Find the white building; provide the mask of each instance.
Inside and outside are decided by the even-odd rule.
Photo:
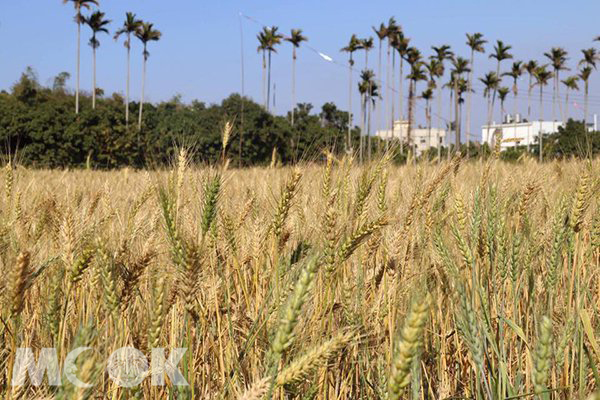
[[[411,141],[414,146],[415,144],[417,156],[429,148],[437,148],[439,143],[440,146],[446,146],[446,131],[442,129],[432,127],[430,130],[426,128],[418,127],[414,127],[411,131]],[[376,135],[380,138],[386,140],[394,139],[406,142],[408,131],[408,120],[394,120],[393,130],[377,130]]]
[[[516,114],[515,118],[511,115],[506,115],[503,123],[499,124],[494,123],[482,126],[482,142],[494,147],[495,139],[495,134],[498,130],[502,135],[501,151],[511,147],[524,146],[528,145],[532,146],[538,143],[538,138],[540,134],[550,134],[558,131],[559,127],[563,126],[563,123],[558,121],[530,121],[522,120],[520,114]]]

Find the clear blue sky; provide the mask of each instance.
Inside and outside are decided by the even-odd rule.
[[[240,44],[239,11],[267,25],[277,25],[285,34],[292,28],[302,28],[309,39],[308,44],[345,65],[346,56],[338,51],[354,32],[360,37],[374,36],[371,27],[394,16],[415,45],[426,55],[431,54],[430,45],[450,44],[457,54],[468,57],[469,52],[465,44],[465,32],[482,32],[490,42],[500,38],[512,46],[515,59],[544,61],[543,52],[556,45],[569,50],[570,66],[574,69],[580,57],[580,49],[595,45],[600,49],[600,42],[593,43],[591,38],[600,35],[600,1],[519,0],[448,0],[413,2],[404,1],[308,0],[302,1],[224,0],[212,1],[190,0],[100,0],[100,8],[114,22],[109,26],[112,32],[121,25],[126,11],[133,11],[141,18],[153,22],[164,35],[160,42],[150,44],[147,89],[147,100],[152,101],[166,100],[179,92],[187,102],[196,99],[210,103],[218,102],[231,93],[240,91]],[[73,22],[73,7],[58,0],[0,0],[0,89],[9,89],[27,65],[33,66],[43,84],[50,84],[53,76],[62,71],[71,72],[70,87],[74,87],[76,38],[76,26]],[[298,63],[298,102],[311,102],[317,107],[327,101],[333,101],[342,108],[347,108],[347,70],[335,64],[328,63],[307,48],[300,48]],[[122,43],[115,43],[111,35],[100,36],[101,46],[98,51],[98,84],[107,94],[124,91],[125,71],[125,50]],[[256,34],[261,27],[245,18],[243,22],[246,94],[261,102],[261,57],[256,51]],[[273,81],[276,85],[277,113],[284,113],[290,106],[291,46],[285,43],[273,60]],[[89,29],[82,29],[81,89],[91,90],[91,49],[87,44]],[[133,47],[132,80],[132,97],[138,98],[141,75],[141,46],[136,42]],[[591,80],[590,113],[600,112],[600,78],[596,72]],[[485,104],[481,98],[480,85],[476,85],[474,127],[485,121]],[[477,56],[475,68],[477,77],[496,67],[486,54]],[[521,80],[520,111],[525,114],[526,78]],[[376,69],[377,46],[370,56],[370,65]],[[364,54],[358,53],[356,67],[363,68]],[[573,95],[574,100],[582,103],[582,95]],[[423,124],[422,109],[418,108],[418,118]],[[512,100],[508,100],[506,109],[512,111]],[[512,60],[505,63],[503,69],[509,69]],[[354,94],[354,105],[358,104],[358,94]],[[549,86],[547,100],[552,99]],[[506,77],[504,85],[511,86]]]

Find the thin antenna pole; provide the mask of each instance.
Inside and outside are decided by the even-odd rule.
[[[239,134],[238,162],[238,166],[241,167],[242,165],[242,140],[244,129],[244,113],[245,91],[244,57],[243,34],[242,15],[240,11],[239,16],[240,38],[241,69],[241,104]]]

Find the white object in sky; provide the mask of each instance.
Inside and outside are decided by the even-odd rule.
[[[319,52],[317,53],[325,60],[329,62],[333,62],[333,59],[329,56],[323,53]]]

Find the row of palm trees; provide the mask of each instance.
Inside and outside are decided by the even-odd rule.
[[[79,113],[80,71],[80,48],[81,26],[86,25],[91,29],[92,33],[89,43],[93,51],[93,75],[92,108],[95,109],[96,103],[97,88],[96,81],[96,52],[100,45],[98,34],[103,33],[109,34],[107,27],[112,21],[105,18],[105,13],[98,10],[91,12],[89,16],[82,15],[82,10],[91,10],[92,6],[99,6],[98,0],[63,0],[63,3],[71,2],[75,9],[75,22],[77,25],[77,54],[76,77],[75,108],[76,115]],[[122,27],[115,32],[114,39],[117,40],[121,35],[125,35],[125,40],[124,45],[127,50],[127,69],[125,106],[126,124],[129,125],[130,70],[130,62],[131,40],[133,36],[140,40],[143,46],[143,63],[141,95],[138,119],[138,129],[141,129],[144,97],[146,76],[146,65],[149,55],[147,48],[149,42],[153,41],[157,41],[161,38],[162,33],[154,28],[153,24],[137,18],[135,14],[131,12],[127,12]]]
[[[284,41],[289,42],[292,46],[292,109],[291,118],[292,126],[294,123],[294,115],[296,100],[296,70],[297,50],[303,42],[308,40],[301,29],[292,29],[288,37],[280,33],[278,27],[274,26],[270,27],[263,27],[262,31],[258,33],[257,37],[259,44],[257,48],[258,52],[262,53],[262,91],[264,107],[270,111],[271,87],[271,66],[272,54],[277,52],[276,46],[280,45]]]
[[[471,113],[476,55],[485,53],[486,40],[481,33],[466,34],[466,44],[470,50],[470,60],[455,55],[449,45],[432,46],[433,54],[426,61],[417,48],[410,46],[410,42],[393,17],[387,22],[372,28],[379,41],[379,60],[378,73],[374,82],[387,82],[385,98],[386,112],[389,116],[388,128],[392,130],[397,116],[395,109],[394,92],[398,91],[399,114],[400,120],[404,120],[403,101],[404,97],[403,82],[405,78],[409,81],[407,118],[408,124],[406,136],[400,134],[407,144],[411,145],[411,133],[413,128],[415,103],[418,98],[425,100],[425,112],[428,128],[431,132],[431,103],[436,89],[438,122],[441,126],[442,105],[441,107],[442,88],[448,88],[450,96],[449,120],[455,133],[455,148],[458,152],[461,143],[462,105],[466,93],[466,132],[467,142],[473,135],[471,129]],[[500,101],[500,113],[504,116],[504,103],[508,95],[512,92],[514,99],[514,114],[517,114],[518,81],[525,72],[529,74],[527,119],[531,120],[531,102],[532,90],[536,85],[540,91],[539,98],[540,102],[539,117],[543,121],[543,88],[553,81],[552,118],[556,121],[557,103],[561,119],[564,123],[568,117],[568,92],[579,90],[579,81],[584,82],[584,122],[588,120],[589,77],[596,68],[599,55],[594,47],[582,50],[582,59],[577,63],[578,72],[561,80],[561,72],[568,70],[567,66],[568,54],[564,48],[554,47],[543,55],[549,64],[541,64],[534,60],[526,62],[514,61],[510,69],[501,73],[502,63],[513,58],[512,47],[498,39],[488,57],[496,60],[496,70],[487,73],[478,80],[484,87],[483,94],[488,104],[487,122],[490,127],[496,98]],[[359,85],[359,92],[363,95],[365,86],[364,78],[368,76],[372,80],[372,72],[368,68],[368,54],[372,47],[372,38],[360,39],[353,33],[348,44],[340,50],[348,53],[349,79],[348,103],[350,110],[352,105],[352,79],[355,53],[360,50],[365,51],[365,68],[362,74],[363,80]],[[383,42],[387,40],[387,65],[385,79],[382,73]],[[449,82],[442,84],[441,80],[444,76],[447,62],[451,65]],[[563,111],[560,91],[561,83],[566,88],[566,103]],[[427,81],[427,86],[418,97],[417,93],[417,85],[418,81]],[[399,59],[399,69],[398,90],[395,84],[396,54]],[[512,80],[512,88],[502,86],[502,81],[505,76]],[[384,125],[383,110],[379,106],[379,116],[380,126]],[[409,73],[404,75],[404,62],[409,64]],[[541,158],[542,137],[540,131],[539,140]],[[381,100],[382,96],[378,95],[372,98]],[[350,135],[348,135],[348,148],[350,149]],[[402,152],[403,139],[400,144]]]
[[[358,90],[361,97],[361,122],[362,132],[367,132],[367,148],[370,154],[370,140],[372,113],[376,107],[379,130],[386,126],[394,133],[394,120],[405,120],[403,80],[408,80],[407,131],[405,136],[401,129],[400,151],[406,143],[412,148],[411,137],[415,119],[416,99],[425,100],[425,115],[430,133],[432,122],[432,101],[437,97],[437,112],[438,126],[442,126],[442,89],[448,89],[451,105],[448,109],[449,128],[455,132],[455,150],[459,150],[462,140],[462,113],[466,94],[466,137],[468,142],[475,136],[472,131],[472,97],[474,91],[476,55],[485,53],[487,41],[481,32],[466,34],[466,44],[470,53],[469,59],[456,55],[449,45],[431,46],[433,54],[426,59],[416,47],[410,45],[410,40],[392,16],[389,21],[372,28],[379,42],[378,72],[369,69],[369,53],[374,47],[373,37],[360,38],[353,34],[348,43],[340,50],[348,54],[348,109],[353,110],[353,78],[355,71],[355,54],[359,51],[365,51],[364,69],[361,70]],[[600,56],[595,48],[584,49],[577,74],[561,79],[561,72],[567,70],[568,52],[558,46],[543,54],[549,63],[542,64],[535,60],[527,61],[515,61],[507,72],[501,72],[503,63],[514,58],[511,46],[498,39],[488,57],[496,61],[496,69],[477,79],[483,86],[483,95],[487,102],[487,125],[490,127],[497,98],[500,104],[501,120],[505,112],[504,104],[511,91],[513,96],[513,115],[518,113],[518,81],[525,73],[529,74],[527,116],[531,122],[531,100],[534,87],[539,87],[539,118],[543,121],[543,89],[553,80],[552,118],[556,120],[556,103],[563,123],[568,117],[568,91],[579,91],[579,81],[584,82],[584,122],[588,119],[589,79]],[[270,111],[271,87],[271,68],[272,54],[277,52],[277,46],[286,41],[293,45],[291,122],[294,123],[297,49],[307,39],[300,29],[293,29],[288,37],[279,32],[278,27],[264,27],[257,36],[259,44],[257,50],[262,53],[263,106]],[[349,111],[346,150],[352,151],[351,133],[353,116]],[[382,59],[384,41],[387,46],[387,62],[385,78],[382,72]],[[565,106],[563,110],[560,91],[561,83],[566,89]],[[418,95],[418,86],[419,81],[425,81],[428,86]],[[504,76],[511,79],[512,87],[501,86]],[[448,67],[450,68],[449,82],[441,83]],[[363,157],[363,138],[360,139],[359,158]],[[395,92],[397,93],[399,110],[396,110]],[[399,78],[395,77],[398,57]],[[375,106],[384,102],[385,109]],[[405,76],[405,61],[409,69]],[[381,91],[385,84],[385,94]],[[539,145],[542,145],[540,132]]]

